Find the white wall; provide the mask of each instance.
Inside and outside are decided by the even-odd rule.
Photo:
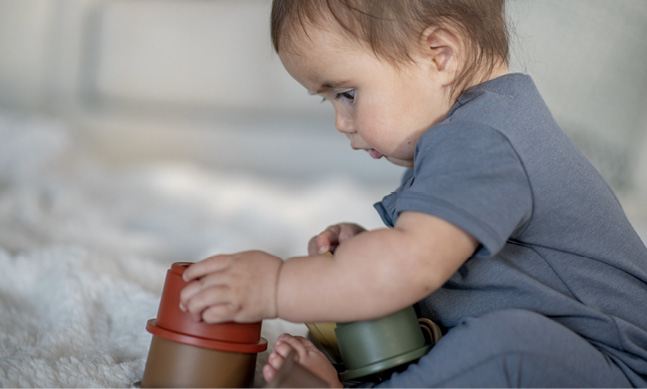
[[[637,184],[634,180],[638,161],[647,149],[647,67],[647,2],[643,0],[516,0],[509,3],[512,22],[516,29],[516,42],[513,67],[531,73],[557,120],[614,186],[625,189]],[[643,173],[643,181],[647,179],[647,173]]]
[[[155,158],[187,158],[213,165],[307,178],[328,174],[342,174],[371,182],[378,180],[393,182],[400,170],[350,151],[343,137],[335,133],[330,106],[307,94],[285,72],[272,51],[269,38],[269,0],[0,0],[0,107],[44,112],[64,118],[79,130],[79,138],[114,162],[127,163]],[[647,0],[510,0],[508,7],[513,27],[513,69],[532,74],[559,122],[617,190],[639,210],[647,207],[647,161],[647,70]]]

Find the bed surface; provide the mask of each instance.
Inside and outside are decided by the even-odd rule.
[[[78,146],[72,134],[64,124],[45,118],[2,113],[0,119],[0,387],[127,387],[141,379],[151,337],[145,330],[146,321],[155,316],[166,272],[172,262],[198,260],[212,254],[258,248],[283,256],[304,255],[308,238],[333,221],[351,218],[369,225],[380,222],[372,209],[373,195],[347,181],[325,181],[306,187],[284,184],[277,181],[207,169],[186,163],[170,162],[123,168],[111,168]],[[271,345],[280,333],[306,334],[306,326],[278,320],[264,321],[262,334]],[[259,355],[259,369],[266,359],[268,351]],[[256,376],[256,386],[263,386],[260,370]]]

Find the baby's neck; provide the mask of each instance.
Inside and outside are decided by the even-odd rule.
[[[453,102],[454,104],[461,94],[470,89],[476,86],[504,75],[508,74],[509,72],[508,66],[504,63],[500,63],[502,64],[497,65],[491,70],[481,72],[477,74],[472,78],[470,83],[467,84],[465,88],[459,91],[452,96]]]
[[[475,78],[475,82],[469,87],[472,87],[494,79],[509,73],[508,67],[505,63],[501,63],[493,68],[491,72],[485,73],[485,72]]]
[[[489,76],[486,81],[488,81],[499,77],[509,73],[509,69],[507,65],[506,64],[502,64],[498,66],[497,66]]]

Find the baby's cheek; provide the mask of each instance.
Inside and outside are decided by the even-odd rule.
[[[375,112],[370,115],[364,115],[358,119],[356,124],[358,129],[358,132],[363,139],[375,148],[383,152],[388,151],[388,147],[393,145],[396,140],[398,133],[402,132],[401,123],[392,121],[385,117],[383,112]]]

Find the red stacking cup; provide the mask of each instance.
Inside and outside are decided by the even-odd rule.
[[[183,311],[179,308],[181,291],[187,284],[182,277],[184,271],[193,263],[185,262],[176,262],[168,269],[159,307],[157,317],[148,321],[146,329],[153,335],[142,382],[142,387],[249,387],[253,384],[257,353],[267,350],[267,341],[261,337],[261,322],[251,323],[238,323],[232,322],[212,324],[194,320],[189,313]]]

